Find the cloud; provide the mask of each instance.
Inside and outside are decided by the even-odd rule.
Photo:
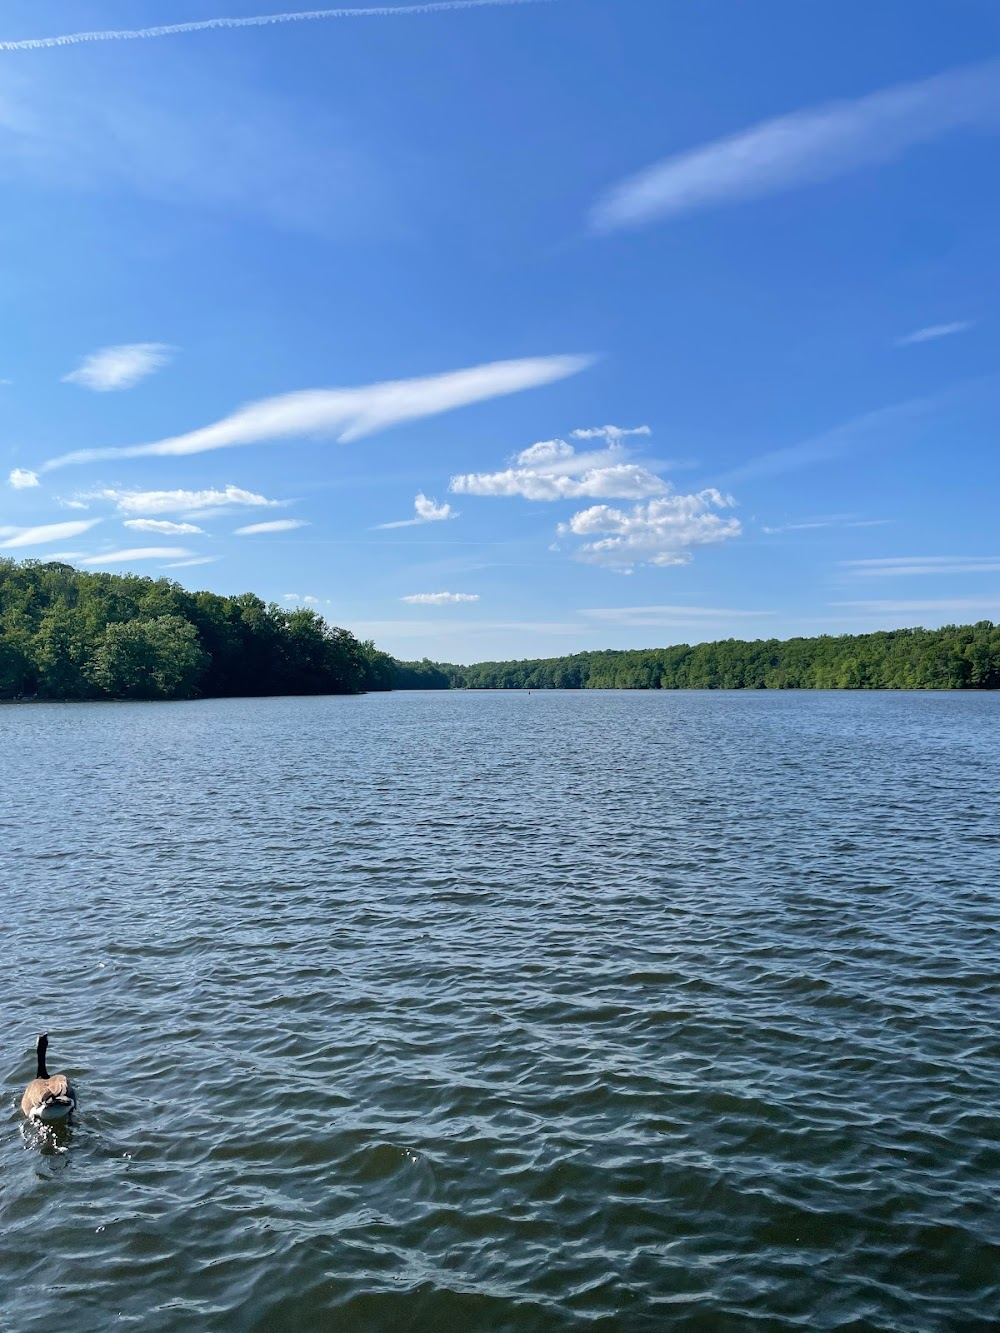
[[[166,344],[152,343],[140,343],[107,347],[85,357],[77,369],[63,377],[63,382],[72,383],[96,392],[106,392],[126,390],[133,387],[169,363],[174,350]]]
[[[651,429],[645,425],[632,429],[608,425],[609,426],[574,430],[571,434],[571,438],[586,440],[601,438],[606,440],[610,444],[616,443],[627,436],[648,436],[652,434]]]
[[[441,606],[464,603],[471,603],[478,602],[481,597],[477,594],[472,594],[445,592],[438,593],[424,593],[405,596],[399,599],[406,603],[420,605]]]
[[[309,606],[321,605],[321,599],[311,595],[307,595],[303,596],[297,593],[287,593],[283,595],[283,600],[292,603],[298,603]]]
[[[973,327],[973,323],[969,321],[957,321],[949,323],[929,326],[917,330],[895,340],[895,346],[904,347],[951,336],[967,331]]]
[[[884,614],[892,613],[903,614],[929,612],[948,614],[971,614],[994,611],[1000,606],[1000,596],[990,598],[965,598],[945,600],[866,600],[834,602],[830,605]]]
[[[41,484],[38,476],[35,472],[15,467],[10,473],[8,479],[8,485],[15,489],[25,489],[37,487]]]
[[[268,499],[258,494],[230,485],[223,490],[209,489],[198,491],[185,490],[137,491],[109,488],[83,493],[69,503],[75,506],[91,500],[108,500],[115,504],[119,512],[136,515],[145,515],[161,513],[190,513],[203,511],[226,510],[236,507],[279,507],[282,502]]]
[[[448,504],[439,505],[433,500],[421,493],[416,496],[414,503],[416,514],[415,518],[376,525],[379,530],[386,530],[416,526],[431,522],[445,521],[458,518],[459,514]]]
[[[147,547],[143,548],[132,548],[114,551],[88,557],[81,560],[82,565],[97,566],[158,559],[167,560],[180,560],[192,556],[193,552],[181,547]]]
[[[45,544],[78,536],[94,527],[101,520],[86,520],[44,525],[24,528],[14,528],[8,527],[0,528],[0,548],[14,548]]]
[[[752,610],[725,608],[712,608],[679,604],[675,605],[657,605],[634,607],[582,609],[578,614],[619,626],[639,627],[661,625],[697,624],[707,620],[725,620],[733,618],[756,618],[776,615],[772,610]]]
[[[600,233],[638,227],[702,209],[760,197],[835,178],[861,168],[891,161],[913,147],[969,126],[995,132],[1000,126],[1000,61],[990,60],[920,81],[896,86],[854,100],[829,103],[758,123],[749,129],[665,159],[614,186],[592,209],[591,224]]]
[[[518,496],[534,501],[588,498],[641,499],[668,493],[669,485],[646,467],[627,461],[629,455],[617,441],[625,434],[649,434],[647,427],[634,431],[622,431],[614,426],[588,431],[574,431],[574,437],[584,439],[601,438],[612,441],[607,449],[594,453],[578,453],[572,445],[560,438],[536,443],[517,455],[513,466],[499,472],[463,474],[452,477],[449,489],[455,493],[500,497]]]
[[[761,531],[768,535],[778,535],[788,532],[805,531],[832,528],[863,528],[890,525],[894,520],[884,519],[860,519],[849,514],[845,515],[832,515],[806,519],[773,526],[762,526]]]
[[[305,390],[257,401],[204,428],[149,444],[120,448],[79,450],[47,462],[43,471],[71,464],[123,457],[156,456],[185,456],[211,450],[292,437],[331,435],[344,444],[392,426],[437,415],[460,407],[546,385],[581,372],[593,363],[593,356],[564,355],[499,362],[428,377],[381,383],[358,388]]]
[[[124,526],[132,530],[155,533],[163,535],[186,535],[201,534],[205,531],[196,525],[186,522],[178,523],[166,520],[146,519],[129,519],[124,521]]]
[[[689,564],[692,559],[692,548],[703,545],[714,545],[741,535],[741,524],[734,518],[723,518],[713,511],[733,506],[734,501],[713,488],[694,494],[674,494],[637,505],[628,512],[600,504],[579,512],[558,529],[560,536],[590,537],[575,550],[576,559],[630,574],[637,565],[663,567]]]
[[[163,568],[184,568],[198,566],[217,562],[223,557],[215,556],[207,556],[203,557],[197,557],[175,561],[164,565]]]
[[[304,527],[309,525],[306,520],[284,519],[258,523],[241,527],[235,530],[235,535],[250,535],[289,531]]]
[[[908,400],[862,414],[798,443],[757,456],[725,473],[721,480],[726,484],[782,474],[833,460],[852,450],[862,447],[875,448],[902,437],[904,431],[911,432],[917,424],[956,392],[949,390],[942,394]]]
[[[543,3],[547,0],[425,0],[425,2],[406,5],[382,5],[366,8],[349,8],[343,7],[245,17],[217,18],[132,29],[110,29],[80,32],[48,37],[0,41],[0,52],[10,52],[51,49],[84,44],[154,39],[211,31],[270,26],[324,20],[372,17],[416,16]]]
[[[841,565],[853,575],[860,577],[881,577],[947,575],[958,575],[1000,572],[1000,556],[989,557],[965,556],[914,556],[842,561]]]

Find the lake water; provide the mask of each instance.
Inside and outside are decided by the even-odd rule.
[[[0,1330],[325,1330],[399,1333],[826,1329],[971,1332],[1000,1326],[1000,696],[963,694],[601,693],[423,694],[162,704],[15,706],[0,709],[3,1028],[0,1073],[9,1112],[0,1118]],[[70,1130],[43,1135],[26,1130],[16,1109],[39,1029],[51,1032],[50,1065],[77,1080],[81,1106]]]

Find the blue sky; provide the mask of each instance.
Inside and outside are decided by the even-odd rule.
[[[278,0],[8,0],[0,29],[0,252],[5,316],[0,334],[0,556],[50,558],[309,606],[400,656],[466,661],[734,637],[784,636],[999,618],[997,291],[1000,274],[1000,13],[993,0],[903,0],[804,7],[799,0],[566,0],[451,4],[264,24],[210,26],[210,19],[281,13]],[[196,30],[125,37],[114,32],[187,24]],[[87,31],[105,39],[20,45]]]

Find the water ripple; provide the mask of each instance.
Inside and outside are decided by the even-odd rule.
[[[283,1332],[310,1322],[339,1330],[528,1332],[685,1330],[993,1330],[1000,1305],[1000,1112],[1000,893],[996,887],[1000,698],[988,695],[592,694],[466,694],[1,708],[0,873],[8,890],[5,961],[9,996],[1,1078],[9,1109],[0,1154],[0,1331],[188,1330]],[[38,1131],[20,1123],[17,1102],[39,1029],[81,1091],[74,1125]]]

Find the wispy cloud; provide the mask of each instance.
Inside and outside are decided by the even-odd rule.
[[[915,146],[970,126],[993,132],[1000,128],[1000,61],[991,60],[916,82],[899,85],[853,100],[829,103],[758,123],[749,129],[668,158],[617,184],[597,203],[590,216],[594,229],[602,233],[637,227],[702,209],[756,198],[835,178],[860,168],[888,162]]]
[[[227,511],[232,508],[277,507],[283,503],[229,484],[225,489],[206,489],[198,491],[184,489],[140,491],[115,488],[106,488],[82,493],[69,502],[73,507],[84,506],[91,501],[106,500],[114,503],[119,512],[137,516],[164,513],[189,513],[215,511]]]
[[[776,611],[705,607],[678,604],[629,607],[583,609],[578,614],[609,624],[633,627],[682,624],[696,624],[706,621],[723,621],[731,619],[753,619],[775,615]]]
[[[438,415],[468,405],[546,385],[579,373],[594,363],[593,356],[566,355],[498,362],[429,377],[380,383],[357,388],[298,391],[255,402],[206,427],[149,444],[120,448],[79,450],[47,462],[43,472],[70,464],[125,457],[154,456],[183,456],[228,447],[301,436],[331,435],[342,443],[353,441],[394,425]]]
[[[10,473],[8,479],[8,485],[15,489],[27,489],[37,487],[41,484],[38,475],[32,471],[15,467]]]
[[[917,330],[896,339],[895,345],[901,347],[909,346],[952,336],[967,331],[973,327],[973,323],[969,321],[957,321],[953,322],[928,326]]]
[[[1000,572],[1000,556],[914,556],[842,561],[841,565],[853,575],[859,577],[885,577],[947,575],[959,575]]]
[[[850,514],[829,515],[787,522],[783,524],[762,526],[761,531],[768,535],[776,535],[791,532],[818,530],[832,528],[863,528],[889,525],[893,520],[886,519],[862,519]]]
[[[311,595],[303,595],[296,593],[287,593],[283,595],[283,600],[292,603],[297,603],[301,605],[311,606],[320,605],[320,599]]]
[[[385,523],[377,525],[378,530],[387,530],[421,525],[432,522],[453,520],[459,517],[458,512],[454,510],[450,504],[437,505],[437,502],[420,493],[414,498],[415,516],[410,519]]]
[[[235,529],[235,535],[252,535],[292,531],[309,525],[306,520],[294,519],[284,519],[257,523]]]
[[[1000,595],[989,598],[967,598],[936,600],[863,600],[834,602],[829,605],[886,614],[933,613],[951,615],[986,613],[1000,609]]]
[[[852,450],[884,444],[887,439],[897,438],[936,408],[951,395],[951,391],[945,394],[908,400],[856,416],[834,427],[792,445],[759,455],[728,471],[720,479],[723,485],[782,474],[833,460]]]
[[[192,552],[182,547],[146,547],[117,550],[84,558],[79,563],[89,566],[100,566],[150,560],[180,560],[192,556]]]
[[[612,425],[607,426],[574,430],[571,434],[571,438],[583,440],[603,439],[611,445],[629,436],[650,436],[652,432],[649,426],[644,425],[634,428],[623,428]]]
[[[29,527],[8,527],[0,528],[0,548],[15,548],[46,544],[78,536],[94,527],[100,520],[73,521]]]
[[[106,347],[85,357],[78,368],[64,376],[64,381],[97,392],[122,391],[133,387],[169,363],[175,350],[164,343],[140,343]]]
[[[480,601],[480,596],[476,594],[471,594],[447,592],[423,593],[404,596],[400,600],[409,604],[437,606],[442,606],[465,603],[474,603]]]
[[[610,442],[608,448],[599,452],[579,453],[566,440],[558,439],[538,442],[516,455],[512,466],[499,472],[462,474],[452,477],[449,488],[454,493],[499,497],[520,497],[534,501],[589,498],[640,499],[667,493],[669,485],[647,467],[628,461],[629,453],[617,442],[626,434],[649,434],[648,427],[629,432],[613,426],[574,432],[573,437],[579,439],[601,438]]]
[[[256,16],[208,19],[133,29],[110,29],[80,32],[40,38],[0,41],[0,52],[10,52],[52,49],[83,44],[155,39],[211,31],[272,26],[313,21],[356,18],[418,16],[478,9],[510,7],[548,2],[548,0],[428,0],[428,2],[408,5],[382,5],[366,8],[330,8]]]
[[[217,562],[223,557],[217,556],[205,556],[175,561],[166,564],[162,567],[166,569],[177,568],[185,568],[203,565]]]
[[[574,536],[588,538],[574,551],[577,559],[629,574],[639,565],[662,567],[685,565],[691,563],[693,548],[718,544],[741,535],[742,527],[737,519],[720,517],[716,510],[732,507],[734,501],[713,488],[694,494],[672,494],[626,511],[600,505],[581,511],[557,530],[562,537]]]
[[[201,534],[205,531],[197,525],[185,522],[180,523],[167,520],[147,519],[125,519],[123,526],[132,530],[174,536]]]

